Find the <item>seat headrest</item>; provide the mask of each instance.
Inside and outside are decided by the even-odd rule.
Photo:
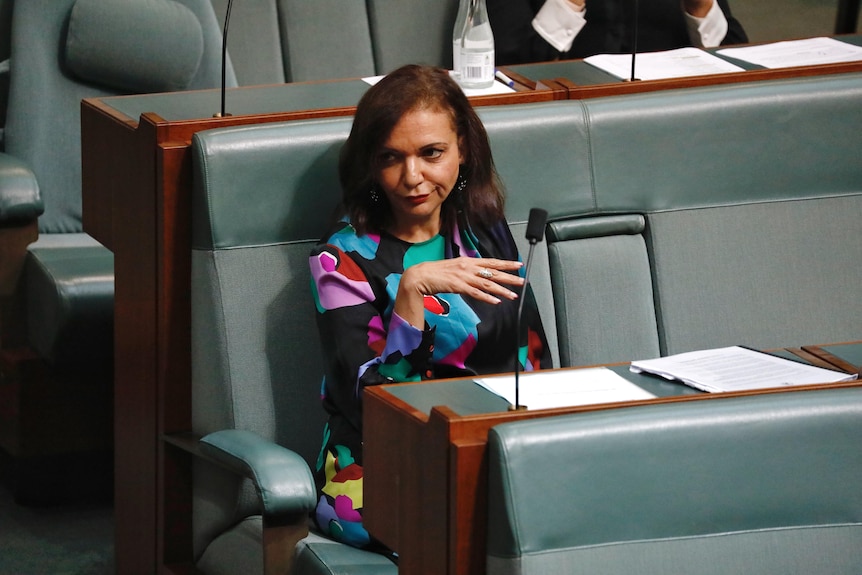
[[[77,0],[72,8],[66,43],[66,63],[72,73],[84,80],[131,93],[169,92],[186,89],[194,78],[202,59],[204,43],[201,25],[194,13],[186,7],[172,0]]]

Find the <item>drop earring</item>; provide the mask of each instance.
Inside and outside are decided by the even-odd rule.
[[[373,184],[369,191],[369,199],[371,204],[374,205],[378,204],[380,200],[380,194],[375,184]]]
[[[465,176],[459,170],[459,173],[454,189],[457,194],[463,192],[467,185],[467,180]]]

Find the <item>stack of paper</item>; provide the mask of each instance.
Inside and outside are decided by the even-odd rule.
[[[854,45],[831,38],[820,37],[808,39],[779,42],[770,44],[735,48],[729,48],[716,51],[720,55],[737,59],[772,69],[800,66],[808,66],[857,61],[862,61],[862,47]]]
[[[632,362],[630,368],[634,372],[647,372],[672,380],[677,380],[703,391],[715,392],[739,391],[789,386],[839,382],[856,380],[856,375],[825,369],[737,346],[684,353],[661,358]]]
[[[681,48],[667,51],[643,53],[637,53],[635,60],[635,77],[640,80],[653,80],[706,75],[745,71],[744,69],[698,48]],[[622,79],[629,79],[631,75],[632,54],[602,54],[584,58],[585,62]]]
[[[532,410],[637,400],[651,399],[655,396],[630,382],[607,368],[587,368],[581,369],[540,371],[520,374],[519,380],[519,404],[527,407]],[[507,400],[510,404],[515,405],[515,380],[513,374],[476,379],[477,384]]]

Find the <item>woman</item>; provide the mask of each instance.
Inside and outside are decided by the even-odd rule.
[[[632,0],[487,0],[487,6],[490,22],[495,36],[496,60],[498,65],[582,58],[601,53],[628,53],[632,51],[632,15],[635,4]],[[638,13],[637,48],[639,52],[667,50],[688,46],[711,47],[749,42],[741,23],[732,15],[728,0],[640,0]]]
[[[315,515],[319,528],[333,538],[362,548],[373,545],[361,522],[362,466],[362,388],[371,385],[513,371],[515,358],[515,324],[519,294],[524,282],[518,253],[504,217],[503,198],[485,129],[466,97],[444,69],[408,65],[386,76],[366,93],[358,104],[352,129],[340,156],[339,172],[342,189],[341,219],[311,254],[312,287],[318,307],[318,325],[327,367],[321,396],[329,417],[317,471],[323,489]],[[550,354],[532,294],[528,289],[519,354],[523,370],[551,367]]]

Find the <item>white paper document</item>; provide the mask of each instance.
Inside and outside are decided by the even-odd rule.
[[[519,374],[519,404],[526,406],[531,410],[649,399],[656,397],[637,386],[607,368],[586,368],[582,369],[540,371]],[[515,385],[514,374],[476,379],[477,384],[507,400],[510,404],[515,405]]]
[[[658,52],[638,53],[635,59],[635,77],[640,80],[653,80],[737,72],[742,72],[744,69],[698,48],[681,48],[679,49]],[[630,79],[632,54],[600,54],[585,58],[584,61],[621,79]]]
[[[769,69],[858,61],[862,60],[862,47],[826,37],[817,37],[808,39],[778,42],[769,44],[736,48],[729,48],[716,51],[719,54],[762,66]]]
[[[678,380],[695,388],[710,392],[740,391],[789,386],[850,381],[857,379],[855,375],[825,369],[737,346],[684,353],[660,358],[631,362],[631,371],[652,373],[670,380]]]
[[[490,87],[481,89],[471,89],[462,87],[462,91],[469,97],[475,96],[490,95],[507,94],[517,92],[514,88],[508,86],[499,81],[495,80]],[[378,76],[365,77],[361,79],[366,83],[373,86],[377,83],[385,76],[380,75]],[[452,75],[451,70],[449,75]]]

